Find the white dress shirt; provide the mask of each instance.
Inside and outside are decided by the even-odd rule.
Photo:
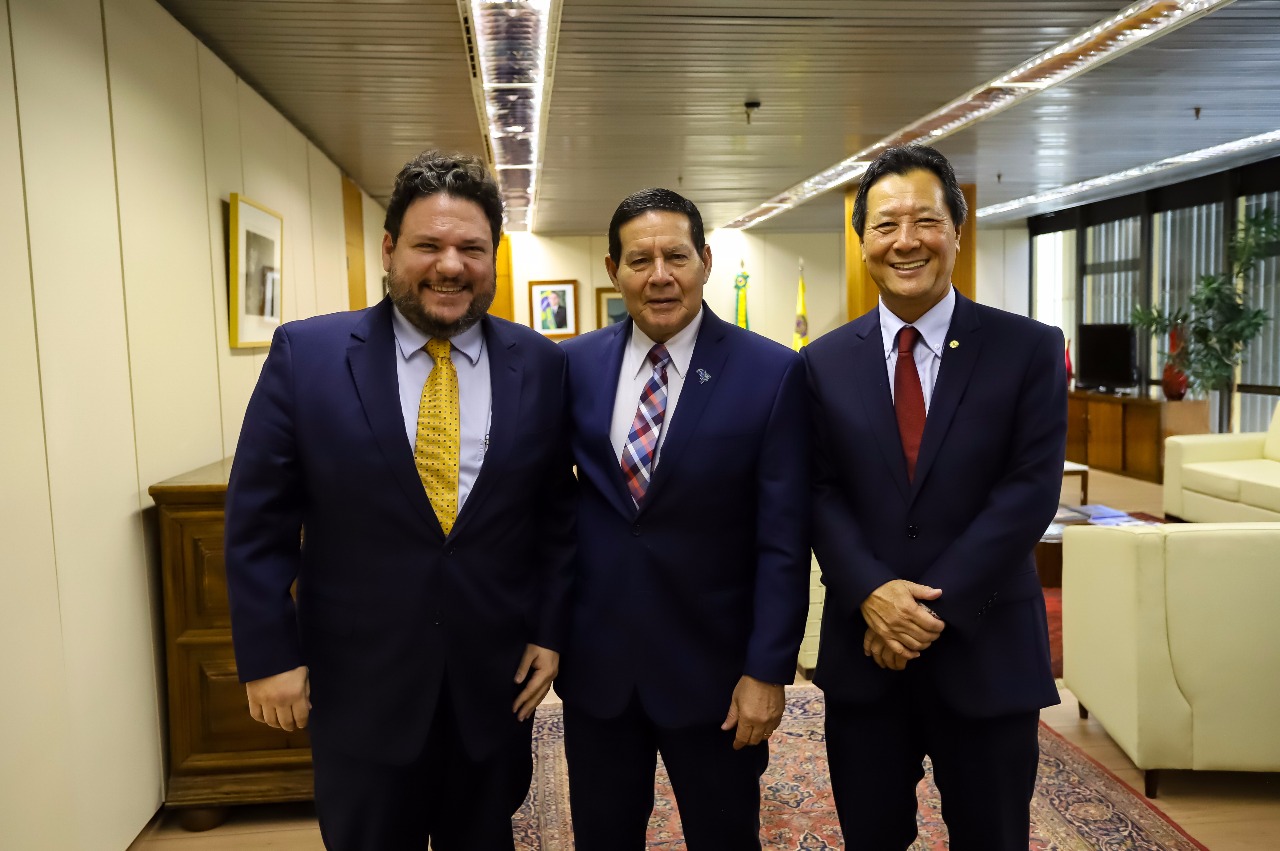
[[[492,411],[492,393],[488,355],[481,324],[477,324],[451,339],[451,359],[457,372],[459,392],[459,436],[460,440],[458,508],[460,512],[475,482],[487,451]],[[435,363],[424,347],[431,338],[403,317],[398,308],[393,308],[393,328],[398,350],[396,364],[400,401],[407,439],[412,453],[416,441],[418,416],[423,388]]]
[[[633,321],[631,335],[624,352],[620,371],[611,423],[610,436],[615,455],[619,461],[638,408],[642,389],[654,372],[647,355],[655,344]],[[701,306],[693,321],[664,344],[672,360],[667,369],[667,398],[664,416],[652,469],[656,470],[662,447],[667,435],[689,367],[703,315]]]
[[[893,396],[897,354],[896,339],[899,329],[908,324],[916,328],[920,335],[914,350],[914,357],[923,393],[926,413],[928,412],[956,302],[955,290],[950,286],[944,298],[931,308],[914,323],[907,323],[888,310],[881,298],[879,302],[879,317],[891,393]]]

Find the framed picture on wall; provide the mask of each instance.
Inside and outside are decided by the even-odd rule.
[[[233,348],[268,347],[275,329],[282,323],[283,278],[282,271],[283,220],[279,214],[236,193],[230,195],[229,228],[229,319],[230,343]]]
[[[622,294],[612,287],[598,287],[596,291],[596,307],[597,327],[602,328],[620,323],[629,317]]]
[[[559,281],[529,281],[531,326],[540,333],[552,339],[561,339],[576,335],[578,331],[578,321],[576,309],[577,280],[561,280]]]

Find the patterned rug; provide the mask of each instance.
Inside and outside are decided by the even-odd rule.
[[[1143,798],[1042,723],[1040,730],[1040,769],[1032,810],[1031,851],[1093,851],[1097,849],[1132,849],[1136,851],[1206,851]],[[844,846],[830,791],[823,731],[824,701],[821,692],[812,686],[789,688],[786,715],[772,742],[771,764],[762,781],[762,843],[765,848],[798,851],[837,851]],[[531,793],[514,819],[517,850],[524,851],[567,851],[573,847],[562,739],[563,726],[560,706],[539,708],[535,729],[535,769]],[[649,849],[684,849],[677,812],[667,776],[660,765],[654,814],[649,824]],[[920,836],[912,851],[940,851],[947,848],[946,829],[941,819],[939,797],[926,761],[927,772],[918,789]]]

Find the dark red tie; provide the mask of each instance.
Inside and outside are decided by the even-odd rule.
[[[897,340],[897,359],[894,378],[894,395],[895,409],[909,480],[913,478],[926,418],[926,412],[922,388],[914,357],[914,348],[919,336],[918,330],[908,325],[900,329]]]

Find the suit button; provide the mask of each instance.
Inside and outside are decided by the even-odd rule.
[[[908,539],[915,539],[918,537],[919,531],[918,527],[914,525],[908,525],[906,532]]]
[[[456,550],[454,547],[450,547],[447,551],[447,555],[452,556],[455,554]]]
[[[638,537],[641,533],[641,528],[638,523],[632,526],[632,535]]]

